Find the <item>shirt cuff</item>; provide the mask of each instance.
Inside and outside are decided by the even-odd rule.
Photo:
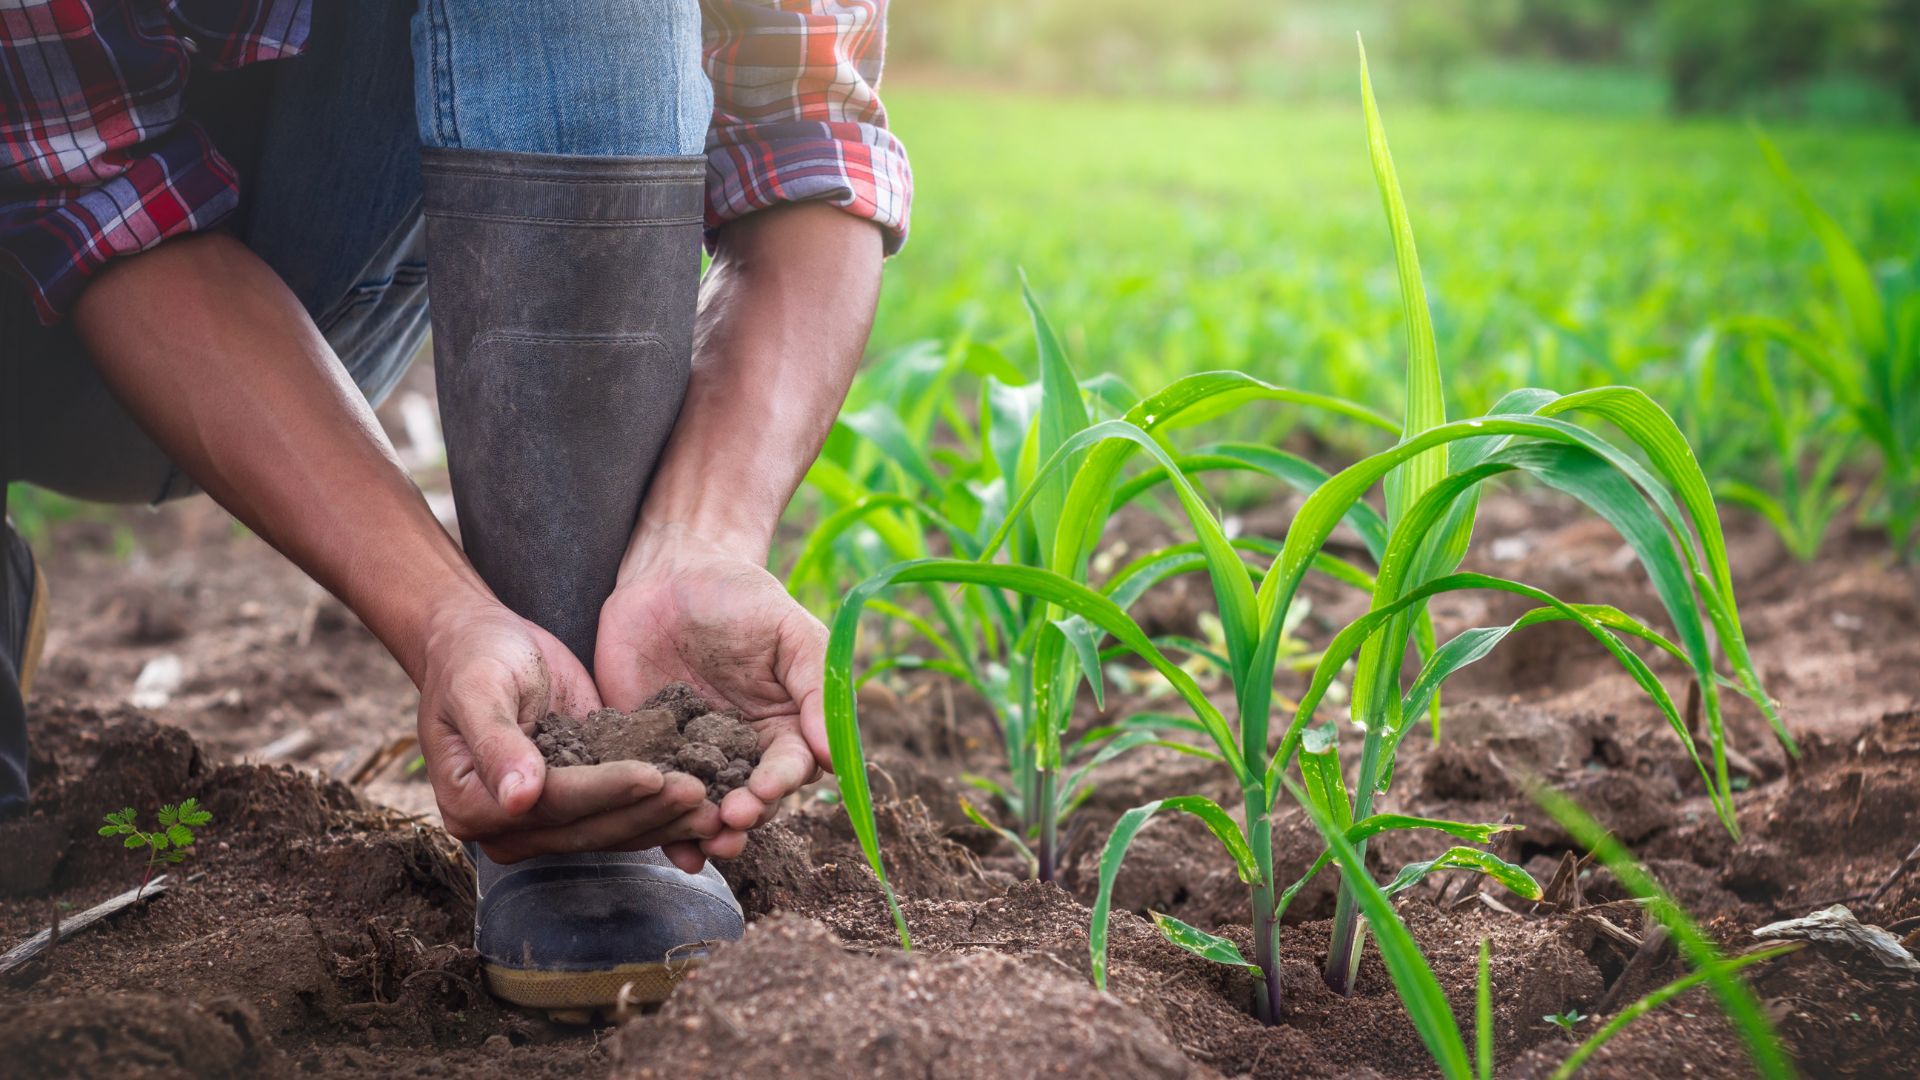
[[[233,211],[239,202],[238,176],[196,124],[184,123],[143,147],[143,155],[118,168],[117,174],[91,187],[13,201],[0,198],[0,250],[29,291],[41,323],[52,326],[66,315],[92,279],[112,259],[149,250],[170,237],[209,229]]]
[[[718,227],[747,214],[783,203],[819,200],[882,226],[885,254],[892,255],[903,246],[908,230],[913,181],[905,148],[891,132],[874,124],[847,122],[788,122],[730,127],[710,132],[707,154],[706,217],[708,250],[712,250]]]

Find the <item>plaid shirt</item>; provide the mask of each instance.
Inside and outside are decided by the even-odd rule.
[[[6,0],[0,4],[0,262],[19,274],[45,323],[60,319],[107,260],[152,248],[172,236],[208,229],[238,206],[239,177],[194,121],[181,115],[184,89],[193,62],[219,70],[300,54],[308,35],[311,0]],[[708,232],[732,219],[782,202],[819,199],[883,226],[889,252],[897,250],[907,230],[912,180],[903,146],[887,131],[885,113],[874,89],[880,74],[887,0],[704,0],[705,63],[716,101],[708,138]]]

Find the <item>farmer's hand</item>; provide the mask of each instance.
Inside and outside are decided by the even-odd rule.
[[[549,770],[529,735],[550,710],[578,716],[601,705],[593,682],[577,659],[554,637],[489,597],[465,599],[436,611],[427,634],[418,726],[421,749],[446,828],[458,839],[476,841],[495,861],[512,862],[539,854],[599,850],[633,850],[715,836],[720,832],[719,813],[703,800],[704,786],[689,776],[666,778],[650,765],[633,761]]]
[[[825,732],[822,683],[827,630],[757,562],[735,555],[680,526],[643,526],[625,560],[618,583],[602,609],[595,663],[600,693],[609,707],[632,710],[670,682],[686,681],[710,701],[737,708],[759,733],[763,756],[745,786],[728,794],[719,809],[723,830],[699,843],[670,846],[668,853],[684,869],[698,870],[703,854],[720,858],[737,856],[745,844],[745,831],[772,819],[782,798],[817,778],[830,761]]]

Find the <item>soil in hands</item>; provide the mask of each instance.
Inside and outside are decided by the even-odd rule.
[[[706,783],[708,798],[716,803],[735,788],[744,786],[761,756],[757,734],[736,709],[714,710],[688,685],[679,681],[664,688],[632,713],[607,708],[593,711],[582,720],[551,713],[537,726],[534,739],[550,767],[564,767],[632,760],[650,763],[662,771],[687,773]]]

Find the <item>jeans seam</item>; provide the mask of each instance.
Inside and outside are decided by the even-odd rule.
[[[453,83],[451,29],[442,0],[429,0],[431,41],[433,68],[432,74],[435,96],[435,122],[441,145],[458,148],[461,144],[458,133],[457,120],[453,113],[455,96]]]

